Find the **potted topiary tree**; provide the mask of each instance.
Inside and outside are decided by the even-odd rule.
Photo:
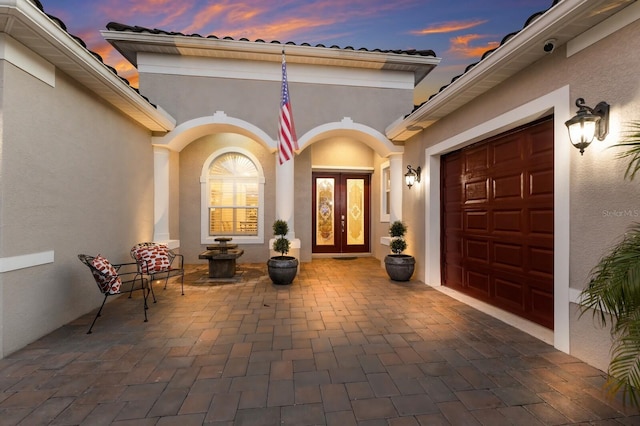
[[[388,254],[385,258],[385,269],[392,281],[406,281],[410,280],[415,268],[415,259],[413,256],[401,253],[407,248],[407,244],[404,238],[408,227],[401,221],[395,221],[390,225],[389,232],[392,239],[390,243],[390,247],[392,254]]]
[[[282,254],[278,256],[272,256],[267,263],[269,276],[274,284],[281,285],[286,285],[291,283],[294,279],[297,273],[298,261],[295,257],[285,255],[289,252],[290,246],[290,242],[286,237],[289,231],[287,222],[283,220],[276,220],[273,225],[273,232],[276,238],[273,244],[273,250]]]

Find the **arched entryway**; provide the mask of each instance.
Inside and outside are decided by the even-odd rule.
[[[370,254],[372,251],[371,242],[381,236],[381,228],[387,228],[389,217],[381,218],[379,205],[383,198],[376,196],[381,186],[382,164],[386,164],[387,176],[393,177],[395,188],[392,192],[399,197],[401,193],[401,158],[403,147],[395,145],[382,134],[371,127],[354,122],[346,117],[342,121],[323,125],[309,131],[300,139],[301,151],[305,151],[312,170],[310,192],[308,200],[311,232],[311,247],[313,256],[355,254]],[[389,162],[388,157],[397,157],[400,161]],[[393,163],[394,172],[389,174],[389,163]],[[394,203],[401,206],[401,197]],[[394,217],[401,212],[398,208],[394,213]]]

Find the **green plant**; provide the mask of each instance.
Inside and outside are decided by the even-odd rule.
[[[392,237],[402,237],[406,234],[407,228],[405,224],[401,221],[397,220],[392,223],[389,228],[389,235]]]
[[[273,244],[273,250],[280,253],[283,256],[287,254],[290,248],[290,241],[286,237],[289,231],[288,224],[285,220],[276,220],[273,225],[273,230],[274,236],[277,236]]]
[[[401,221],[394,221],[389,228],[389,234],[392,238],[390,245],[390,250],[395,254],[399,254],[403,252],[407,247],[407,243],[404,239],[407,229],[406,225]]]
[[[611,395],[622,389],[623,402],[628,402],[637,407],[640,401],[640,223],[631,226],[620,242],[611,248],[607,255],[602,257],[591,271],[589,285],[581,292],[581,315],[592,309],[593,315],[605,327],[610,320],[613,341],[606,385]],[[633,180],[640,168],[640,121],[630,122],[630,129],[624,136],[621,142],[612,146],[624,148],[623,152],[618,154],[618,158],[625,159],[629,162],[624,175],[625,179]]]
[[[624,148],[625,150],[618,154],[618,158],[624,159],[628,159],[628,165],[625,172],[625,178],[633,180],[636,174],[640,169],[640,121],[633,121],[628,124],[628,128],[623,135],[623,139],[620,143],[612,145],[611,148]]]
[[[400,254],[407,248],[407,244],[405,240],[402,238],[396,238],[391,241],[390,246],[392,253],[396,254]]]

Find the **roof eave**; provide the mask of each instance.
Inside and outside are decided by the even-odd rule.
[[[175,127],[175,120],[168,113],[156,108],[125,81],[115,73],[31,2],[26,0],[0,0],[0,14],[4,19],[0,20],[0,30],[25,46],[85,86],[97,95],[152,132],[166,132]]]
[[[239,59],[258,61],[280,62],[283,49],[285,50],[288,63],[302,63],[320,65],[391,70],[400,70],[414,73],[416,85],[430,73],[440,62],[441,58],[430,56],[403,54],[385,52],[319,47],[291,44],[272,43],[182,35],[149,33],[108,30],[101,30],[102,36],[133,65],[137,67],[137,53],[142,52],[151,52],[165,54],[188,55],[197,55],[216,58]]]
[[[585,30],[577,25],[574,34],[566,31],[571,23],[583,18],[611,0],[566,0],[561,1],[490,54],[410,114],[395,121],[387,127],[385,132],[388,138],[394,141],[403,142],[414,136],[440,119],[481,95],[516,73],[548,54],[543,49],[544,42],[551,38],[557,39],[558,45],[564,44]],[[601,21],[609,17],[611,14],[601,14]]]

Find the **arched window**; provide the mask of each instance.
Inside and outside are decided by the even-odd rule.
[[[233,238],[235,242],[248,243],[263,243],[263,195],[264,179],[262,171],[256,159],[249,152],[240,152],[240,149],[230,150],[225,149],[217,152],[208,158],[204,165],[201,181],[203,185],[202,198],[203,215],[202,220],[202,244],[215,243],[215,238],[223,236]]]

